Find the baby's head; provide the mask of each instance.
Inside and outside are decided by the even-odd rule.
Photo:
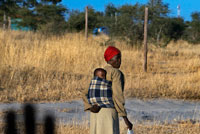
[[[97,68],[96,70],[95,68],[94,75],[95,76],[96,76],[103,79],[106,79],[106,74],[107,74],[106,70],[105,70],[101,68]]]

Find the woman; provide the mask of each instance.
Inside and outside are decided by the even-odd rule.
[[[109,107],[103,108],[96,105],[94,106],[88,103],[87,97],[88,95],[88,88],[85,92],[83,98],[85,108],[86,112],[89,109],[91,113],[90,116],[90,134],[118,134],[120,133],[119,128],[119,120],[118,116],[123,118],[126,125],[129,130],[132,130],[132,124],[127,117],[127,114],[124,106],[125,102],[123,93],[124,89],[124,76],[122,72],[119,69],[121,65],[121,54],[120,50],[115,47],[111,46],[109,46],[106,50],[104,54],[105,62],[106,60],[107,64],[104,68],[105,69],[107,73],[106,78],[107,80],[112,82],[112,97],[114,105],[114,107]]]

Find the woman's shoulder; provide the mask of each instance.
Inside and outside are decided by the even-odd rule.
[[[114,68],[110,65],[109,64],[104,67],[104,68],[107,72],[107,74],[122,74],[122,73],[119,69],[115,68]]]

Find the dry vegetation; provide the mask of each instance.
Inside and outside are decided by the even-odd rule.
[[[157,125],[159,124],[148,125],[140,124],[134,125],[134,130],[135,134],[199,134],[200,129],[200,125],[199,123],[193,124],[190,122],[182,122],[184,123],[173,124],[169,124]],[[71,125],[66,126],[63,125],[59,126],[58,125],[56,132],[60,134],[89,134],[89,129],[88,125],[84,125],[80,126],[76,125]],[[120,130],[120,134],[127,134],[127,130],[126,127],[121,124]]]
[[[184,123],[172,124],[166,124],[160,125],[156,124],[150,125],[138,124],[133,127],[135,134],[199,134],[200,129],[200,125],[199,123],[193,124],[190,122],[182,122]],[[56,126],[55,132],[58,134],[89,134],[89,128],[87,124],[83,124],[85,125],[62,125]],[[18,131],[20,134],[24,134],[24,128],[22,123],[21,123],[17,125],[18,127]],[[43,129],[43,125],[39,124],[41,125],[37,125],[37,133],[39,134],[43,134],[44,130]],[[120,134],[126,134],[127,132],[127,130],[124,126],[120,128]],[[0,127],[0,133],[3,134],[5,129],[5,124],[1,124]]]
[[[105,40],[91,38],[86,42],[83,35],[79,34],[70,34],[60,37],[51,37],[47,38],[44,36],[36,33],[26,32],[8,32],[0,31],[0,102],[45,102],[65,101],[80,98],[83,90],[87,87],[92,76],[92,73],[95,68],[105,66],[103,54],[107,46],[101,45],[105,43]],[[187,99],[200,100],[200,94],[199,86],[200,76],[200,50],[199,52],[200,46],[198,45],[193,46],[183,41],[173,42],[166,48],[158,48],[150,44],[149,50],[148,73],[143,73],[143,54],[142,49],[138,49],[127,45],[123,42],[115,41],[115,45],[122,51],[122,64],[121,69],[124,73],[126,77],[126,86],[125,93],[126,97],[151,98],[170,98]],[[156,124],[151,125],[137,124],[134,127],[135,133],[140,134],[198,134],[200,130],[200,126],[199,123],[184,122],[182,123],[160,125]],[[87,134],[89,131],[88,122],[80,126],[78,125],[60,125],[55,128],[58,134]],[[121,133],[125,134],[126,132],[125,126],[121,122]],[[1,125],[1,133],[3,130],[3,125]]]
[[[80,98],[82,90],[87,87],[92,76],[93,70],[97,67],[103,67],[105,64],[103,54],[107,46],[99,45],[104,44],[104,40],[95,39],[90,37],[88,41],[86,42],[82,34],[67,34],[61,37],[51,37],[47,38],[44,36],[36,33],[26,32],[15,32],[17,31],[8,32],[0,31],[0,102],[11,102],[15,101],[20,102],[25,102],[29,101],[33,102],[38,101],[63,101]],[[143,73],[143,54],[142,49],[138,49],[127,45],[123,42],[115,41],[115,45],[122,51],[122,64],[121,69],[124,73],[126,77],[126,86],[125,93],[126,97],[152,98],[162,97],[184,99],[200,99],[199,80],[200,82],[200,68],[200,46],[198,45],[193,46],[183,41],[173,42],[166,48],[157,48],[150,44],[148,58],[148,73]]]

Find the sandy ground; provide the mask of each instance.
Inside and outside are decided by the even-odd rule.
[[[182,121],[186,120],[199,121],[200,119],[200,102],[185,101],[181,100],[163,99],[146,100],[132,99],[128,99],[127,98],[125,107],[126,107],[128,115],[130,119],[134,124],[139,123],[155,123],[159,124],[166,123],[170,123]],[[55,117],[57,122],[60,123],[71,123],[76,124],[85,123],[89,122],[89,112],[84,112],[83,107],[83,102],[80,100],[75,100],[70,102],[54,103],[44,103],[34,104],[36,111],[37,122],[42,122],[44,117],[49,114]],[[1,121],[3,120],[3,116],[6,111],[9,110],[13,109],[11,110],[17,111],[17,119],[22,121],[23,119],[23,109],[24,105],[17,103],[14,103],[10,104],[0,104],[0,117]]]

